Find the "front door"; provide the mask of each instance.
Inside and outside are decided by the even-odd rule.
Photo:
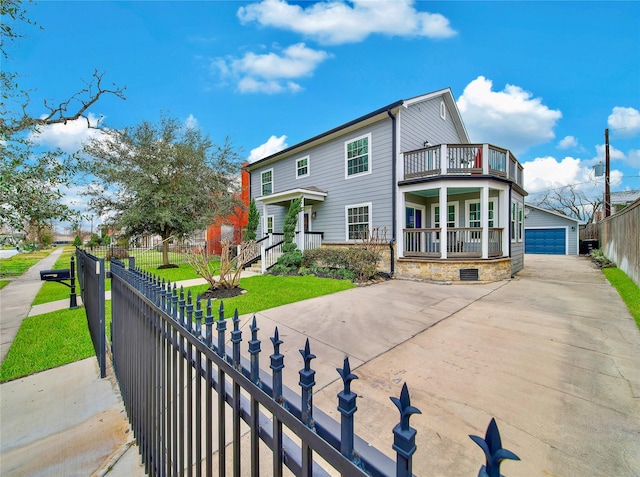
[[[423,228],[424,207],[410,205],[405,206],[405,229],[421,229]],[[418,230],[414,231],[408,230],[405,234],[405,239],[404,250],[408,252],[419,252],[423,251],[423,232]]]

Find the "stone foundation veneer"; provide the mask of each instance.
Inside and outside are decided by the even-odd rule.
[[[460,282],[460,269],[478,269],[478,282],[489,282],[503,280],[511,278],[511,258],[503,258],[483,260],[470,260],[450,259],[446,260],[430,259],[419,260],[415,259],[402,258],[397,260],[396,265],[396,278],[424,280]]]

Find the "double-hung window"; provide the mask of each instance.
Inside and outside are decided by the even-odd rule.
[[[261,173],[261,188],[262,196],[269,195],[273,193],[273,169],[269,169]]]
[[[310,166],[309,161],[309,156],[305,156],[307,157],[300,158],[296,160],[296,178],[300,178],[308,176],[310,172],[309,167]]]
[[[371,229],[371,203],[367,203],[363,204],[359,204],[345,207],[347,234],[347,240],[362,240],[367,238]]]
[[[480,201],[467,201],[467,227],[472,228],[481,228],[482,224],[481,205]],[[495,201],[491,199],[488,203],[488,225],[490,228],[494,227],[495,205]],[[481,237],[481,232],[472,231],[471,234],[471,238],[478,241]]]
[[[348,178],[359,175],[371,173],[371,134],[367,134],[345,143],[345,165],[346,171],[345,176]]]
[[[274,216],[272,215],[268,215],[270,216],[266,216],[265,225],[265,230],[266,234],[272,234],[274,231]]]

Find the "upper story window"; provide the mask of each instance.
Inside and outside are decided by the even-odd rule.
[[[371,203],[367,203],[363,204],[359,204],[346,207],[347,240],[363,240],[368,238],[371,227]]]
[[[371,150],[370,146],[371,140],[371,133],[357,138],[351,141],[345,143],[346,178],[369,173],[371,172],[371,165],[370,154]]]
[[[269,195],[273,193],[273,169],[269,169],[261,173],[261,188],[262,196]]]
[[[444,120],[446,120],[446,106],[444,102],[445,101],[441,101],[440,106],[440,117]]]
[[[309,156],[307,156],[296,160],[296,178],[299,178],[309,176],[310,171]]]

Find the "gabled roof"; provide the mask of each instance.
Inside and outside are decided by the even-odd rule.
[[[579,224],[583,224],[587,223],[580,220],[549,209],[548,209],[533,205],[529,203],[525,203],[524,206],[526,210],[526,208],[535,209],[542,212],[546,213],[571,221],[575,222]],[[525,222],[527,215],[525,211]]]
[[[262,166],[292,154],[298,151],[329,140],[335,137],[343,134],[351,130],[356,129],[388,117],[389,112],[395,114],[402,107],[407,108],[413,104],[441,96],[450,111],[454,112],[452,119],[458,133],[462,138],[469,142],[468,134],[462,120],[450,88],[446,88],[434,92],[404,100],[399,100],[385,106],[339,126],[266,157],[256,161],[248,165],[246,169],[250,170],[256,166]]]

